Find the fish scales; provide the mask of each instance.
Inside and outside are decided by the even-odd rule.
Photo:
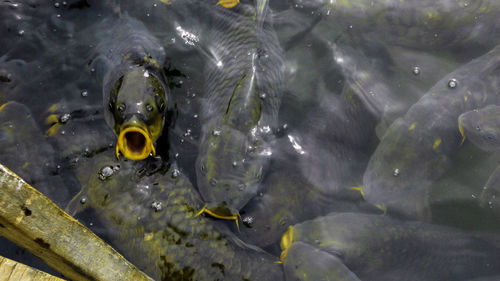
[[[77,172],[78,177],[82,179],[90,178],[88,183],[82,183],[86,189],[86,204],[94,210],[102,222],[110,231],[112,240],[125,255],[136,265],[157,280],[283,280],[281,266],[275,263],[276,259],[268,254],[238,246],[234,241],[230,234],[220,232],[211,219],[195,215],[202,205],[199,196],[186,178],[181,176],[173,178],[165,174],[151,172],[147,163],[118,160],[108,151],[97,155],[84,166],[93,167],[89,170],[83,166]],[[99,169],[106,166],[115,168],[114,174],[106,179],[99,178]],[[156,202],[156,209],[151,205]]]
[[[496,235],[468,232],[448,227],[413,221],[403,221],[385,216],[356,213],[332,213],[330,215],[303,222],[293,227],[291,231],[293,242],[304,242],[341,259],[347,267],[363,280],[467,280],[475,277],[493,275],[497,273],[500,268],[499,257],[500,237]]]
[[[339,32],[344,32],[345,25],[350,25],[360,36],[370,40],[375,40],[391,44],[426,50],[454,48],[458,46],[482,48],[491,48],[500,43],[497,32],[500,24],[497,14],[500,3],[494,0],[471,1],[451,0],[387,0],[367,1],[363,0],[347,1],[313,1],[295,0],[295,2],[306,7],[305,11],[312,9],[319,10],[327,18],[341,24],[342,28]]]
[[[461,144],[462,138],[460,134],[457,121],[460,114],[471,110],[500,102],[500,97],[494,93],[498,92],[499,87],[497,80],[500,75],[500,45],[486,54],[466,64],[443,78],[422,97],[418,102],[413,105],[403,117],[399,118],[389,127],[369,162],[363,180],[363,190],[367,201],[384,207],[406,217],[417,218],[425,220],[429,220],[427,190],[428,186],[442,175],[448,168],[454,155],[458,150]],[[454,87],[448,85],[452,80],[459,84]]]
[[[272,26],[270,13],[260,14],[253,6],[241,4],[229,10],[221,7],[214,8],[208,45],[208,49],[213,59],[208,61],[205,69],[206,77],[203,109],[200,117],[203,125],[200,146],[200,154],[197,160],[197,185],[204,200],[208,202],[209,207],[221,207],[229,209],[233,215],[253,197],[258,193],[260,179],[269,162],[271,136],[269,135],[270,129],[276,125],[279,106],[281,99],[284,74],[284,56]]]

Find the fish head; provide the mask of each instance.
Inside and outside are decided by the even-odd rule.
[[[117,158],[121,152],[126,158],[133,160],[141,160],[147,158],[150,154],[155,155],[155,149],[154,144],[162,132],[165,122],[165,118],[167,102],[167,93],[168,89],[158,76],[144,68],[138,67],[125,74],[117,80],[111,91],[109,103],[109,110],[113,117],[113,130],[118,137],[116,149]]]
[[[263,174],[270,159],[270,155],[262,152],[266,143],[250,143],[248,139],[244,133],[229,126],[221,126],[220,129],[215,130],[203,139],[201,149],[197,161],[197,178],[198,188],[203,198],[210,206],[217,207],[225,206],[234,213],[237,210],[241,209],[249,200],[257,195],[259,190]]]
[[[479,148],[485,151],[496,151],[500,150],[500,106],[490,105],[482,109],[469,111],[460,115],[458,121],[459,130],[462,135],[462,137],[468,140]]]

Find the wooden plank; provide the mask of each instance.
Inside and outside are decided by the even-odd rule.
[[[72,280],[121,280],[125,281],[132,280],[136,281],[152,279],[139,270],[93,233],[58,207],[46,197],[36,190],[7,168],[0,164],[0,234],[20,246],[26,249],[43,260],[50,266]]]
[[[4,257],[0,256],[0,281],[63,281],[64,279],[59,278],[39,270],[17,262]]]

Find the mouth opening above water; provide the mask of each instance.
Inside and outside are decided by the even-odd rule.
[[[127,132],[125,135],[126,143],[128,150],[133,153],[140,153],[145,149],[146,143],[146,138],[142,133],[138,132]]]

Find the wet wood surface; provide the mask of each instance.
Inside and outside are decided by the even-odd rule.
[[[59,278],[39,270],[17,262],[13,260],[0,256],[0,281],[59,281],[63,281],[64,279]]]
[[[76,220],[62,210],[46,197],[0,163],[0,234],[16,244],[26,249],[43,260],[47,264],[71,280],[137,280],[153,280],[126,260],[117,252]]]

